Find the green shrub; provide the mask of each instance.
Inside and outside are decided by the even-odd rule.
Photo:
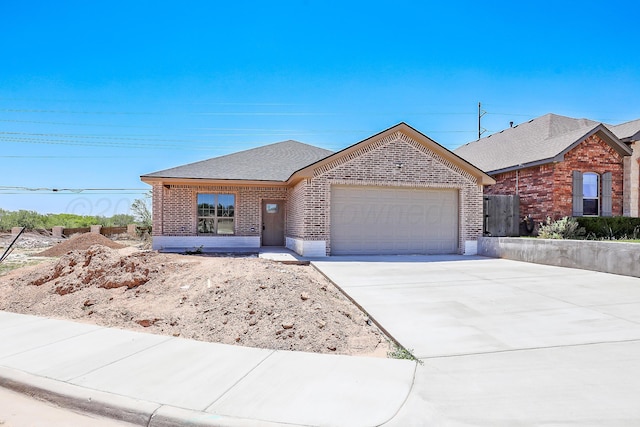
[[[587,238],[592,239],[605,239],[609,240],[632,239],[636,239],[640,238],[640,218],[622,217],[580,217],[576,220],[585,230]]]
[[[581,228],[578,222],[575,218],[568,217],[564,217],[553,222],[550,217],[548,217],[546,223],[541,225],[539,229],[538,236],[545,239],[575,239],[584,236],[585,232],[584,228]]]

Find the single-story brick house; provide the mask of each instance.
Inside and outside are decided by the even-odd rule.
[[[319,256],[345,254],[440,254],[445,253],[476,254],[477,240],[482,234],[482,208],[483,186],[496,182],[479,169],[406,124],[401,123],[335,153],[295,141],[285,141],[140,176],[143,181],[153,187],[153,249],[169,251],[181,251],[200,247],[204,250],[256,249],[262,246],[285,246],[304,256]]]
[[[548,217],[555,219],[566,216],[619,216],[638,211],[637,189],[639,184],[637,168],[635,164],[635,175],[631,174],[632,139],[639,135],[632,131],[632,121],[628,126],[620,125],[616,127],[585,119],[576,119],[553,114],[548,114],[462,146],[453,152],[480,168],[495,179],[496,183],[485,187],[485,194],[519,195],[521,217],[531,216],[535,221],[543,221]],[[625,142],[615,134],[629,133]],[[632,198],[631,188],[635,188],[635,202]]]

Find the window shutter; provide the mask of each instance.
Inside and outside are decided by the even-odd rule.
[[[602,208],[601,215],[608,217],[612,216],[612,172],[607,172],[602,175]]]
[[[573,171],[572,198],[573,196],[573,211],[572,215],[575,217],[583,216],[583,179],[582,172],[578,171]]]

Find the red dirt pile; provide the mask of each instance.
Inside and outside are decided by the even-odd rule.
[[[85,250],[89,249],[92,245],[100,245],[115,249],[120,249],[125,247],[98,233],[85,233],[81,234],[77,234],[66,240],[46,250],[35,255],[35,256],[50,257],[57,257],[62,256],[72,251]]]
[[[63,256],[53,266],[49,266],[48,271],[38,271],[38,277],[31,280],[26,278],[27,284],[37,286],[53,282],[54,292],[60,295],[64,295],[75,292],[86,287],[95,287],[109,289],[122,287],[133,288],[144,284],[149,281],[152,274],[157,273],[157,269],[151,270],[146,266],[152,254],[143,252],[123,257],[117,252],[101,245],[94,245],[83,251],[72,251]]]

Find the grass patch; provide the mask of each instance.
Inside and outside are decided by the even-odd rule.
[[[407,349],[403,347],[395,345],[393,350],[390,350],[387,354],[388,358],[399,359],[410,360],[415,361],[419,364],[422,365],[424,362],[413,355],[413,349]]]
[[[0,266],[0,276],[1,276],[13,270],[20,268],[24,266],[24,264],[20,263],[15,263],[3,262]]]
[[[12,271],[20,268],[25,267],[31,266],[39,264],[45,260],[32,260],[17,262],[5,261],[2,263],[0,263],[0,277]]]

